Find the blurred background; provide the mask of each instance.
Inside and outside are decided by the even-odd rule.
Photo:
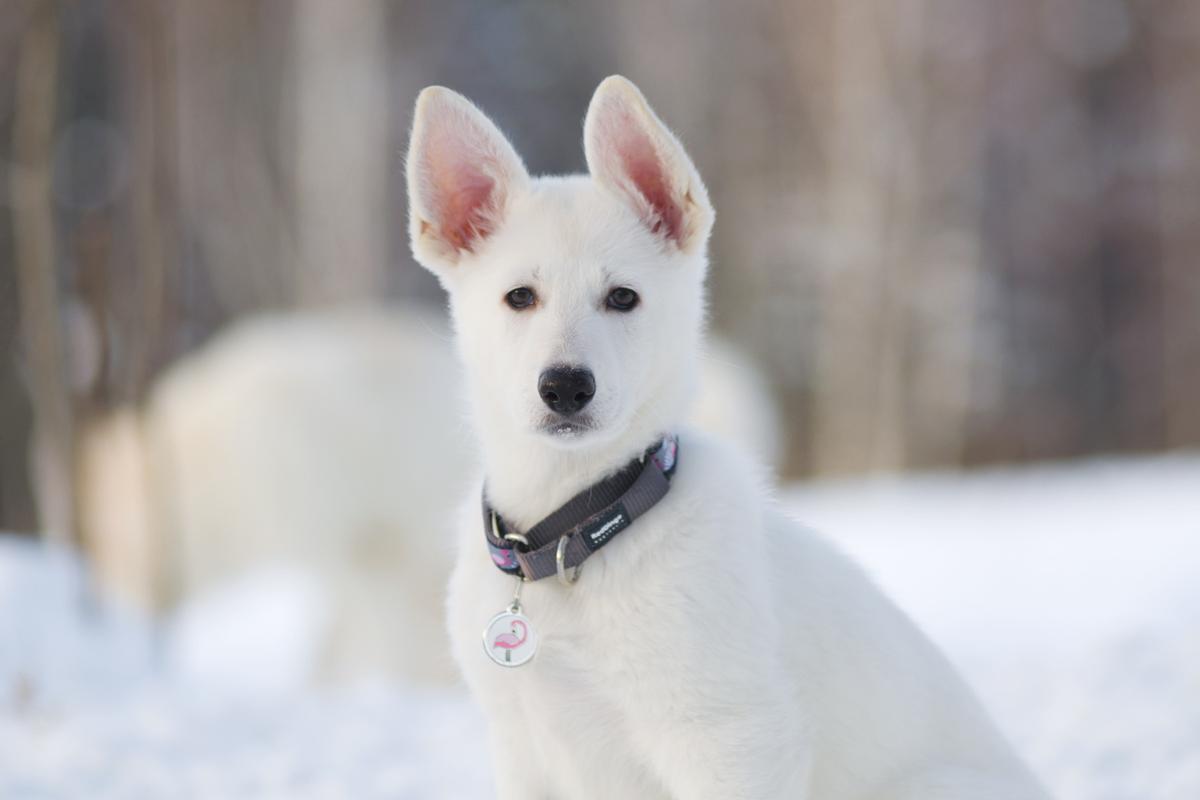
[[[77,574],[92,615],[101,595],[149,619],[148,661],[212,675],[211,651],[254,647],[264,627],[298,632],[265,658],[263,685],[308,685],[305,669],[281,676],[269,665],[312,658],[321,680],[379,673],[424,685],[452,679],[452,667],[386,643],[398,621],[437,636],[444,557],[425,536],[440,520],[413,517],[409,496],[446,508],[462,490],[453,464],[470,449],[462,421],[426,390],[450,365],[442,291],[408,254],[402,160],[416,92],[434,82],[467,94],[500,125],[535,174],[582,171],[581,122],[594,86],[614,71],[632,78],[689,149],[717,206],[710,285],[715,351],[701,422],[732,433],[777,471],[785,496],[852,544],[857,527],[880,527],[918,549],[921,530],[946,530],[928,549],[942,553],[966,521],[1027,503],[1050,511],[987,529],[987,546],[962,545],[984,574],[1008,552],[1011,581],[979,589],[981,608],[1002,607],[1012,585],[1029,585],[1034,553],[1004,539],[1017,526],[1026,542],[1089,530],[1063,552],[1111,552],[1088,573],[1098,591],[1123,581],[1134,531],[1161,547],[1134,584],[1161,584],[1170,561],[1184,584],[1200,577],[1195,541],[1200,469],[1200,4],[1190,0],[815,0],[544,2],[4,0],[0,23],[0,530],[13,532],[9,599],[32,611],[17,574]],[[1014,716],[1008,730],[1044,737],[1027,746],[1060,793],[1126,786],[1111,770],[1153,762],[1160,786],[1091,797],[1193,797],[1200,788],[1200,646],[1193,630],[1158,649],[1188,692],[1176,750],[1151,755],[1107,740],[1082,754],[1063,745],[1088,724]],[[10,665],[12,708],[31,704],[44,663],[20,662],[33,631],[0,626],[0,666]],[[220,605],[187,604],[215,589],[231,608],[262,607],[245,636],[214,645],[203,631],[230,630]],[[1034,669],[1021,691],[996,682],[987,697],[1033,710],[1060,688]],[[988,662],[1044,610],[1033,608],[986,649],[965,634],[954,656]],[[892,548],[875,542],[857,553],[904,597]],[[382,796],[419,796],[406,772],[384,775]],[[926,624],[937,630],[946,598],[930,597]],[[0,728],[40,753],[14,716]],[[27,548],[69,555],[73,566],[52,566]],[[1081,614],[1097,613],[1094,594],[1071,593]],[[65,610],[45,624],[75,631],[76,612]],[[252,567],[278,571],[229,591]],[[938,470],[937,489],[902,474]],[[906,489],[873,494],[877,474]],[[1063,573],[1047,572],[1046,592],[1061,590]],[[421,461],[431,450],[447,453],[442,466]],[[1035,466],[1086,457],[1085,465]]]

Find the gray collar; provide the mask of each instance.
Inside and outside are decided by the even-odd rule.
[[[667,435],[642,455],[608,477],[585,489],[523,534],[510,528],[488,503],[485,490],[483,494],[483,517],[485,537],[494,563],[503,572],[535,581],[556,574],[565,583],[573,583],[578,567],[592,554],[610,541],[667,494],[677,461],[678,445],[676,436]]]

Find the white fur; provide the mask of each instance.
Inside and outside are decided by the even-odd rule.
[[[525,610],[540,634],[535,660],[520,669],[501,669],[487,659],[479,643],[482,627],[511,597],[515,581],[495,569],[482,542],[477,484],[460,515],[460,549],[448,600],[454,654],[489,719],[500,798],[811,798],[815,800],[1027,800],[1044,796],[942,656],[843,556],[775,511],[753,466],[721,445],[686,430],[681,437],[679,468],[668,496],[584,566],[579,582],[568,588],[549,578],[524,587]],[[515,527],[527,528],[581,489],[617,468],[683,419],[693,389],[702,328],[705,243],[714,218],[703,185],[686,154],[630,82],[616,76],[601,83],[590,106],[584,132],[590,176],[530,179],[497,128],[466,100],[442,88],[427,89],[418,101],[408,165],[415,254],[448,288],[492,503]],[[591,430],[566,436],[554,433],[536,391],[537,375],[552,362],[588,366],[597,378]],[[629,286],[641,294],[641,306],[627,315],[604,309],[603,297],[613,286]],[[540,298],[535,308],[514,312],[502,299],[515,286],[531,286]],[[478,209],[439,202],[448,196],[479,204]]]

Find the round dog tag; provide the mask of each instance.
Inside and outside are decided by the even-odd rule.
[[[520,613],[520,606],[515,606],[503,611],[491,619],[483,633],[483,646],[485,652],[491,660],[504,667],[516,667],[527,663],[535,654],[537,647],[537,637],[529,619]]]

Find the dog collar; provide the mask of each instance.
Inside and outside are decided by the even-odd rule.
[[[617,472],[584,490],[523,534],[513,531],[488,503],[485,488],[482,505],[485,536],[492,560],[500,571],[529,580],[537,580],[557,574],[563,584],[573,583],[580,565],[593,553],[609,542],[667,494],[677,461],[678,445],[676,436],[668,435]]]

